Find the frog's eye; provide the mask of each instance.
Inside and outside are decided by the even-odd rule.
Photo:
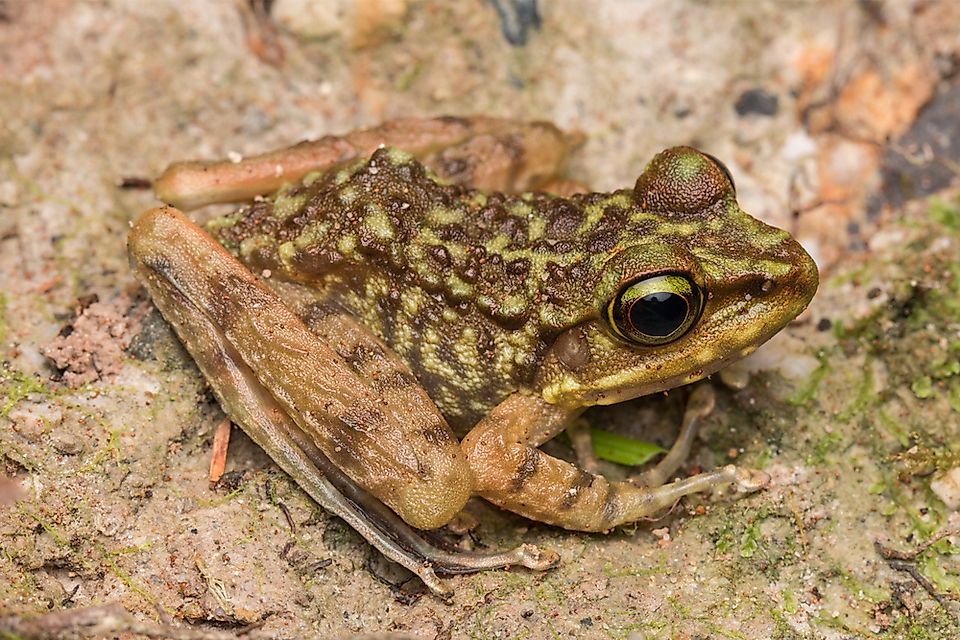
[[[736,186],[732,174],[726,165],[711,154],[703,153],[703,155],[713,162],[721,171],[727,179],[734,194],[736,194]]]
[[[647,346],[663,345],[679,338],[690,328],[700,315],[703,304],[703,296],[700,288],[685,275],[669,274],[645,277],[625,285],[609,303],[607,309],[607,320],[615,333],[628,341]]]

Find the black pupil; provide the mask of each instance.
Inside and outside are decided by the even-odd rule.
[[[669,292],[656,292],[644,296],[633,303],[629,310],[629,320],[634,329],[646,335],[657,337],[665,337],[671,335],[684,323],[688,310],[688,303],[682,296]]]

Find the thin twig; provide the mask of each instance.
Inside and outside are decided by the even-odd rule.
[[[211,483],[216,483],[223,475],[225,468],[230,437],[231,429],[231,422],[229,418],[225,418],[216,426],[211,455],[209,474],[209,479]]]
[[[875,550],[888,564],[894,570],[904,572],[911,576],[944,610],[951,613],[947,605],[947,600],[957,600],[956,596],[939,593],[935,585],[922,574],[916,564],[916,560],[936,543],[946,537],[957,534],[960,530],[951,527],[943,529],[935,534],[928,540],[909,551],[901,551],[885,545],[878,541],[874,542]]]
[[[67,596],[61,600],[60,604],[63,608],[74,601],[73,600],[80,588],[80,583],[78,582]]]
[[[907,561],[914,561],[921,555],[938,542],[943,539],[955,535],[960,534],[960,528],[950,527],[942,529],[931,536],[931,538],[919,545],[914,550],[908,551],[900,551],[884,545],[878,541],[875,544],[875,548],[882,557],[887,560],[891,559]]]
[[[891,558],[887,560],[889,566],[895,570],[904,572],[911,576],[945,611],[949,612],[945,598],[937,591],[935,586],[926,578],[921,573],[916,565],[911,562]]]
[[[287,522],[292,534],[296,536],[297,530],[296,525],[289,509],[283,501],[277,500],[276,503],[278,507],[282,512]]]
[[[121,189],[130,190],[135,190],[148,189],[152,188],[152,181],[148,178],[137,176],[123,176],[117,180],[117,187]]]

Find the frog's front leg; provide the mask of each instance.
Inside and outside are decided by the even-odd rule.
[[[600,532],[653,515],[675,503],[680,497],[733,482],[741,492],[754,491],[764,486],[768,479],[765,474],[731,465],[659,487],[640,486],[629,481],[611,482],[601,475],[591,474],[571,463],[549,456],[536,448],[560,432],[580,410],[570,410],[548,403],[540,397],[517,392],[501,403],[467,435],[462,444],[475,478],[475,489],[481,496],[506,509],[535,520],[575,530]]]
[[[630,477],[631,482],[650,487],[657,487],[664,484],[688,458],[702,420],[712,412],[715,404],[715,393],[710,383],[698,383],[688,398],[677,438],[665,456],[654,467]],[[566,429],[575,453],[578,464],[584,469],[592,473],[599,473],[598,460],[593,451],[590,425],[584,420],[575,420]]]
[[[437,528],[459,511],[471,493],[472,476],[459,446],[442,417],[418,385],[403,385],[403,399],[381,392],[391,362],[375,371],[348,364],[333,345],[315,336],[275,295],[217,243],[175,209],[161,208],[144,213],[130,234],[129,248],[133,269],[199,365],[228,415],[319,503],[348,522],[385,555],[417,573],[433,591],[448,593],[433,571],[454,573],[519,564],[538,569],[551,567],[557,558],[528,546],[501,554],[452,554],[428,545],[413,528]],[[358,327],[350,337],[352,347],[381,347],[367,341]]]
[[[651,487],[658,487],[665,483],[688,458],[701,422],[707,416],[711,413],[715,405],[715,393],[711,384],[700,382],[693,390],[688,399],[677,438],[667,453],[654,467],[635,476],[631,479],[640,484]]]

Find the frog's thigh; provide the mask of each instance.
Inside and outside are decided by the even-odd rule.
[[[189,350],[223,406],[228,407],[230,417],[309,495],[326,510],[342,518],[385,556],[416,573],[432,591],[447,598],[452,592],[435,574],[434,567],[437,563],[429,556],[429,546],[397,516],[360,489],[323,455],[271,395],[265,392],[251,369],[244,364],[235,351],[211,322],[172,286],[164,291],[162,282],[149,283],[149,276],[141,271],[148,283],[153,298],[184,338]]]
[[[256,371],[244,358],[251,356],[235,346],[236,333],[225,328],[238,320],[223,321],[222,294],[216,286],[204,290],[213,274],[232,295],[258,283],[251,281],[249,272],[200,230],[173,209],[148,211],[138,222],[130,238],[131,265],[167,319],[173,324],[227,412],[308,494],[329,511],[343,518],[382,553],[417,574],[436,594],[451,595],[434,571],[451,574],[516,565],[543,570],[556,564],[557,555],[527,544],[504,552],[449,552],[433,546],[385,505],[349,477],[319,449],[309,424],[304,429],[291,418],[290,409],[265,387]],[[407,369],[386,350],[379,356],[370,354],[383,346],[374,336],[348,318],[329,318],[319,324],[332,332],[335,345],[354,359],[349,366],[364,380],[400,388],[417,387],[418,393],[403,406],[418,405],[426,396],[417,385],[397,384],[394,373],[407,377]],[[266,314],[282,328],[293,326],[279,302],[249,289],[242,299],[259,313]],[[302,343],[299,352],[308,353],[312,348]],[[299,337],[300,342],[323,342],[319,340]],[[306,380],[310,362],[300,372]],[[210,273],[205,271],[204,264],[215,265]],[[459,447],[451,437],[451,445],[460,453]],[[277,347],[289,346],[289,342],[281,341]],[[290,394],[278,388],[280,397]]]
[[[401,406],[414,402],[432,402],[405,363],[384,343],[364,325],[348,314],[323,306],[317,306],[310,310],[304,310],[303,319],[312,332],[335,349],[356,372],[370,379],[381,393],[386,404]],[[403,545],[432,565],[438,572],[452,574],[519,565],[536,570],[544,570],[552,567],[560,560],[556,553],[527,544],[506,551],[450,552],[435,547],[397,519],[395,515],[378,502],[348,487],[342,489],[343,493],[376,521],[389,522],[391,531],[395,537],[399,536]]]
[[[387,405],[370,378],[356,373],[332,348],[309,331],[290,309],[219,245],[175,209],[154,209],[141,217],[130,236],[130,250],[136,271],[155,297],[165,316],[173,322],[189,350],[197,340],[190,329],[199,316],[213,327],[258,380],[260,390],[270,396],[331,461],[357,483],[389,505],[405,521],[418,528],[434,528],[447,522],[464,504],[471,491],[471,475],[457,441],[436,408],[425,395],[408,395],[400,406]]]
[[[413,397],[415,403],[433,403],[406,364],[377,336],[351,315],[336,308],[317,305],[299,314],[312,333],[332,347],[357,374],[370,380],[373,388],[387,404],[402,406]]]
[[[540,122],[521,122],[477,116],[466,118],[400,119],[369,129],[356,131],[339,136],[329,136],[239,160],[178,162],[170,165],[153,184],[157,198],[186,211],[217,202],[240,202],[275,191],[285,184],[296,182],[311,171],[321,171],[358,157],[368,157],[378,146],[393,146],[411,153],[446,179],[490,190],[521,191],[536,189],[545,181],[555,176],[566,160],[572,143],[569,137],[552,125]]]
[[[547,455],[536,448],[564,428],[568,416],[563,410],[548,404],[539,397],[516,393],[499,405],[467,435],[462,444],[476,479],[475,491],[499,506],[532,519],[574,530],[602,531],[652,515],[671,505],[682,496],[706,490],[718,485],[734,482],[742,492],[757,490],[768,482],[765,474],[729,466],[656,488],[645,487],[626,482],[610,482],[605,477],[588,473],[575,465]]]

